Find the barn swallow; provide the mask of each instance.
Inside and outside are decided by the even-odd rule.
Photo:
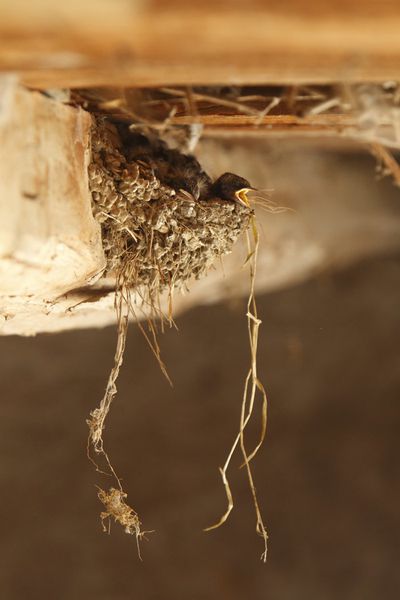
[[[247,180],[235,174],[227,172],[220,176],[214,183],[211,189],[214,196],[224,200],[236,202],[248,208],[251,207],[247,195],[248,193],[255,190]]]

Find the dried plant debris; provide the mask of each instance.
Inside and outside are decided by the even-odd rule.
[[[141,558],[139,542],[144,536],[146,532],[141,532],[141,523],[137,514],[126,502],[127,494],[121,490],[116,488],[110,487],[108,492],[98,487],[98,497],[104,506],[106,510],[101,512],[100,517],[104,533],[110,533],[111,525],[111,519],[120,524],[127,534],[136,536],[139,557]],[[106,519],[108,522],[106,527],[105,523]]]
[[[105,112],[114,119],[124,122],[136,121],[134,127],[138,128],[151,126],[158,134],[169,142],[183,144],[190,149],[202,131],[213,135],[217,132],[230,134],[236,131],[256,132],[267,128],[268,132],[299,131],[304,135],[345,137],[362,142],[376,142],[389,147],[400,149],[400,84],[393,80],[381,84],[371,83],[356,84],[340,83],[328,85],[256,86],[165,87],[146,89],[113,88],[75,91],[72,99],[95,112]]]
[[[256,270],[259,245],[259,236],[254,217],[252,223],[252,237],[247,233],[248,251],[247,261],[250,267],[250,291],[247,304],[247,321],[250,351],[250,366],[245,381],[242,402],[239,431],[234,440],[223,467],[219,468],[227,500],[227,506],[226,510],[217,523],[206,528],[205,531],[210,531],[219,527],[226,522],[234,506],[233,497],[227,474],[235,451],[239,446],[243,459],[242,465],[246,470],[256,516],[256,531],[263,539],[264,550],[261,555],[261,560],[266,563],[268,546],[268,533],[264,523],[259,505],[252,471],[250,463],[261,447],[266,434],[267,424],[267,396],[266,391],[258,376],[257,369],[257,354],[259,329],[262,322],[258,317],[255,293]],[[245,430],[252,417],[257,397],[261,400],[261,431],[259,441],[252,451],[248,452],[245,441]]]
[[[391,176],[394,183],[397,187],[400,187],[400,165],[398,159],[394,156],[390,150],[380,143],[375,142],[370,145],[372,154],[374,155],[377,161],[376,172],[379,177]]]
[[[108,492],[100,488],[99,487],[98,497],[103,504],[106,510],[100,514],[104,531],[109,533],[110,529],[110,521],[107,528],[105,525],[103,520],[114,518],[115,521],[120,523],[124,528],[126,533],[140,535],[140,522],[136,512],[125,503],[125,498],[127,498],[127,494],[111,486]]]

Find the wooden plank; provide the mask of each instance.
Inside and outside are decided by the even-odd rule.
[[[164,131],[168,125],[181,133],[184,127],[188,133],[192,125],[193,140],[200,133],[205,136],[245,136],[249,137],[296,136],[309,137],[319,142],[327,140],[353,140],[363,143],[377,142],[400,150],[400,85],[390,82],[384,85],[371,84],[353,85],[299,86],[251,86],[222,91],[218,88],[207,87],[205,91],[197,87],[128,89],[110,87],[79,90],[71,93],[71,101],[82,105],[92,112],[105,112],[114,120],[151,125]]]
[[[41,94],[29,92],[15,86],[12,81],[0,81],[0,313],[8,315],[10,298],[20,296],[20,305],[44,299],[49,302],[69,290],[85,285],[101,273],[105,263],[99,226],[92,215],[87,173],[89,138],[91,122],[90,115],[81,109],[73,108],[51,100]]]
[[[400,6],[398,0],[339,0],[307,2],[303,0],[281,2],[277,0],[219,1],[204,0],[197,7],[185,0],[92,0],[55,3],[51,0],[40,0],[30,3],[19,0],[3,0],[0,5],[0,70],[18,72],[26,84],[39,87],[84,87],[98,85],[144,86],[214,84],[250,84],[349,81],[382,81],[400,79]]]

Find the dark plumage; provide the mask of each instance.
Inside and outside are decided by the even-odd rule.
[[[128,143],[126,147],[127,156],[128,160],[140,161],[144,162],[151,167],[155,175],[160,181],[176,190],[184,190],[190,194],[197,200],[209,197],[212,184],[212,180],[202,168],[200,164],[194,156],[183,154],[178,150],[169,148],[163,141],[158,138],[150,139],[142,134],[131,134],[128,139]]]
[[[148,165],[159,180],[177,191],[182,190],[188,193],[196,200],[204,200],[218,198],[224,200],[238,202],[248,207],[249,205],[246,194],[249,190],[253,189],[249,182],[245,179],[232,173],[224,173],[213,183],[211,179],[194,156],[183,154],[179,150],[169,148],[163,141],[156,137],[150,137],[137,133],[130,133],[125,139],[124,147],[129,161],[140,161]]]
[[[250,206],[246,194],[247,192],[254,189],[246,179],[232,173],[227,172],[219,177],[212,186],[212,191],[213,195],[224,200],[235,201],[247,206]]]

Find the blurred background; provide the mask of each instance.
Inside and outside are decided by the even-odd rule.
[[[270,536],[267,565],[259,561],[263,543],[256,535],[253,508],[245,476],[235,460],[230,476],[236,505],[228,522],[218,530],[205,534],[202,529],[216,520],[226,507],[218,471],[238,429],[242,386],[249,361],[244,299],[193,309],[177,319],[179,331],[169,330],[160,337],[162,352],[175,388],[169,388],[137,327],[131,326],[117,397],[106,425],[106,446],[146,530],[154,530],[142,544],[143,563],[138,559],[135,541],[113,525],[109,536],[101,532],[95,483],[100,483],[86,457],[86,418],[101,396],[112,361],[116,336],[114,327],[27,338],[0,338],[2,399],[0,409],[2,527],[0,588],[3,599],[48,598],[127,599],[186,598],[359,599],[398,598],[399,504],[398,451],[400,371],[400,284],[400,253],[385,251],[342,268],[328,269],[305,282],[258,297],[262,325],[259,352],[259,370],[269,395],[269,425],[266,443],[253,463],[259,500]],[[333,153],[324,157],[332,177],[306,184],[322,197],[328,195],[332,180],[343,175],[341,203],[349,205],[366,180],[376,206],[395,206],[398,193],[389,179],[379,182],[374,178],[372,158]],[[283,161],[278,175],[302,195],[299,174]],[[251,434],[256,440],[257,424]],[[277,184],[272,172],[270,184]]]

